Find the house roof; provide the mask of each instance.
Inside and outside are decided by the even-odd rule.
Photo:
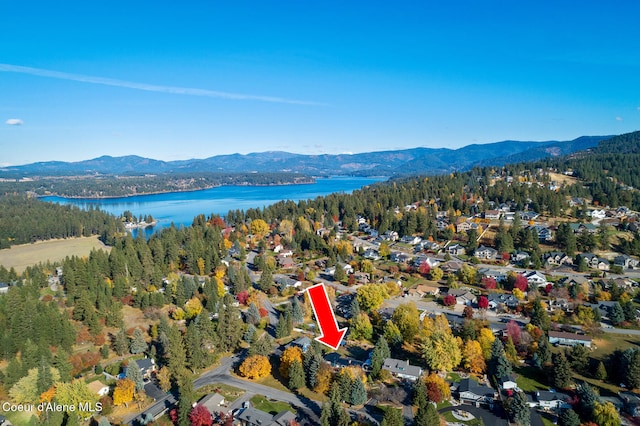
[[[141,371],[144,371],[152,368],[155,366],[155,362],[151,359],[149,358],[146,358],[138,360],[135,361]]]
[[[105,388],[105,387],[108,388],[108,386],[99,381],[94,381],[92,382],[87,384],[87,388],[94,393],[97,394]]]
[[[273,423],[280,426],[287,426],[289,425],[291,421],[296,419],[296,416],[291,412],[286,410],[276,414],[273,418]]]
[[[245,422],[249,425],[267,425],[271,424],[273,420],[273,416],[270,414],[252,407],[247,407],[238,414],[236,418],[241,421]]]
[[[416,377],[419,377],[422,372],[421,368],[417,366],[411,366],[408,361],[400,360],[392,358],[386,358],[383,363],[383,369],[390,371],[392,373],[399,374]]]
[[[216,412],[220,411],[220,406],[224,403],[225,399],[221,394],[215,392],[207,395],[202,398],[199,402],[200,404],[209,410],[209,412]]]
[[[578,340],[583,341],[592,341],[591,337],[588,336],[575,333],[566,332],[558,331],[549,331],[549,337],[564,339]]]
[[[469,392],[479,396],[489,396],[493,397],[495,393],[494,389],[486,385],[481,384],[474,380],[469,378],[465,378],[460,381],[458,388],[459,393],[465,392]]]
[[[565,402],[570,397],[566,394],[561,392],[541,391],[537,391],[536,394],[536,399],[539,401],[543,401],[547,402],[552,401],[561,401]]]

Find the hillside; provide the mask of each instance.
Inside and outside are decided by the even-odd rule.
[[[593,147],[609,136],[591,136],[563,142],[557,141],[536,142],[504,141],[480,145],[476,144],[454,150],[450,149],[417,148],[353,154],[321,155],[306,155],[275,151],[258,153],[223,155],[200,159],[173,161],[160,161],[133,155],[121,157],[102,156],[94,159],[76,162],[52,161],[0,168],[0,178],[13,179],[27,177],[94,175],[124,175],[206,173],[260,173],[289,172],[317,176],[342,175],[356,175],[367,176],[382,175],[433,174],[468,169],[477,165],[501,165],[509,162],[537,160],[566,154],[582,149]]]

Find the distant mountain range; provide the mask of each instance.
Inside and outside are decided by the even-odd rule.
[[[571,141],[551,141],[541,142],[507,141],[485,144],[473,144],[455,150],[447,149],[417,148],[352,154],[324,155],[307,155],[276,151],[258,153],[223,155],[200,159],[173,161],[163,161],[135,156],[112,157],[108,156],[77,162],[41,162],[25,165],[0,168],[0,178],[10,178],[85,175],[97,174],[103,175],[181,174],[214,172],[237,173],[257,172],[261,173],[286,171],[315,176],[346,175],[369,176],[393,176],[413,174],[429,174],[463,170],[476,166],[499,166],[509,163],[538,160],[543,158],[559,156],[595,147],[601,141],[612,136],[584,136]]]

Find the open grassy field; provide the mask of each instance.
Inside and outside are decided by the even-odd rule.
[[[571,185],[576,183],[579,181],[576,177],[568,176],[563,174],[555,173],[550,172],[549,175],[550,179],[561,184],[567,185]]]
[[[9,270],[12,266],[19,273],[23,272],[28,266],[36,265],[41,262],[51,261],[51,262],[63,260],[66,256],[87,256],[94,249],[110,250],[110,247],[106,246],[99,240],[97,236],[89,237],[75,238],[45,241],[15,246],[8,249],[0,250],[0,264]]]

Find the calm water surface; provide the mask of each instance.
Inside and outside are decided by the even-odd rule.
[[[261,208],[282,200],[290,200],[297,201],[340,192],[347,193],[375,182],[386,180],[386,178],[334,177],[330,178],[318,178],[315,184],[267,186],[260,187],[252,186],[226,186],[191,192],[179,192],[118,198],[100,199],[68,199],[60,197],[42,197],[42,200],[74,205],[86,209],[93,206],[118,216],[128,209],[136,216],[150,214],[158,221],[155,230],[168,226],[173,223],[177,226],[190,226],[194,217],[200,214],[211,215],[211,214],[226,215],[229,210],[256,208]]]

